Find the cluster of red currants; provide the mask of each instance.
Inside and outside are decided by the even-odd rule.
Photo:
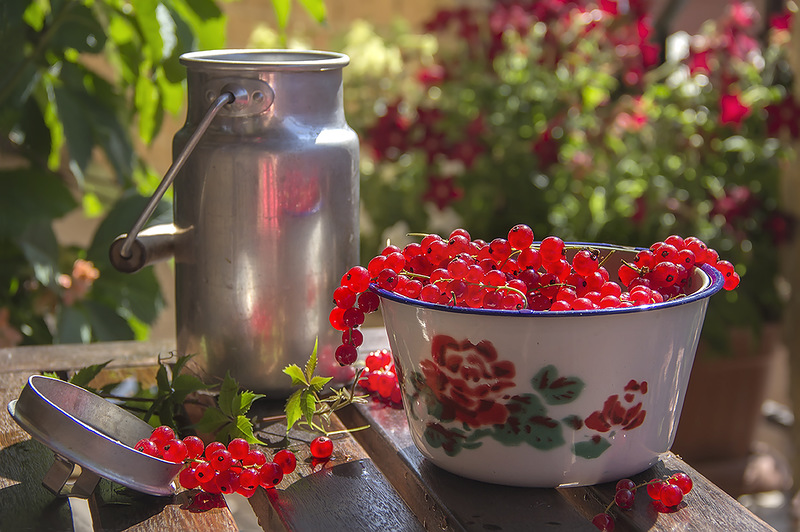
[[[402,394],[397,377],[394,363],[392,357],[391,351],[387,349],[382,349],[368,353],[365,359],[365,370],[362,372],[358,382],[361,387],[375,397],[383,401],[394,405],[398,405],[402,404]]]
[[[605,511],[594,516],[592,522],[599,530],[610,532],[614,530],[615,523],[610,513],[611,507],[615,505],[624,510],[632,509],[635,498],[635,493],[638,488],[645,487],[648,494],[653,501],[656,510],[662,512],[671,511],[683,501],[683,497],[692,490],[693,483],[690,477],[684,473],[678,472],[665,479],[653,479],[647,483],[639,485],[629,479],[623,479],[617,482],[614,500],[606,507]]]
[[[182,439],[178,438],[173,429],[167,426],[161,426],[154,429],[150,437],[139,441],[134,448],[141,452],[174,463],[185,463],[185,467],[180,471],[178,479],[182,487],[189,489],[198,488],[205,492],[213,494],[227,494],[235,492],[249,498],[259,486],[270,489],[280,483],[284,475],[294,471],[297,463],[294,453],[285,449],[276,452],[272,461],[268,461],[265,453],[258,449],[251,448],[249,443],[241,438],[234,438],[227,446],[220,442],[212,442],[207,445],[197,436],[188,436]]]
[[[369,290],[370,284],[406,297],[429,303],[470,308],[512,310],[561,311],[618,308],[658,303],[686,294],[695,265],[710,264],[723,274],[725,289],[732,290],[739,284],[739,276],[730,262],[719,259],[718,253],[695,237],[684,238],[674,235],[639,252],[631,263],[623,263],[616,273],[619,281],[613,280],[598,249],[581,245],[567,261],[567,245],[557,236],[549,236],[537,243],[530,227],[520,223],[509,231],[506,238],[496,238],[490,242],[472,238],[465,229],[455,229],[447,240],[436,234],[425,235],[419,243],[410,243],[402,249],[390,244],[365,267],[356,265],[346,272],[333,295],[335,306],[328,317],[331,325],[342,332],[342,343],[335,352],[335,358],[342,366],[354,363],[363,338],[359,330],[367,314],[376,311],[379,305],[379,297]]]

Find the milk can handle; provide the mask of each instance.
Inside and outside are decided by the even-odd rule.
[[[236,101],[240,89],[233,87],[225,87],[222,92],[211,105],[181,151],[175,159],[144,209],[130,231],[126,236],[119,253],[124,258],[130,258],[133,245],[138,235],[155,210],[157,205],[194,149],[216,115],[225,105]]]

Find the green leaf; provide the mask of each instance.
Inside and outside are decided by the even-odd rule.
[[[176,361],[173,365],[173,375],[179,375],[183,368],[195,355],[193,353],[188,355],[179,355]]]
[[[247,413],[255,400],[265,397],[265,395],[261,394],[257,394],[251,391],[242,391],[239,395],[237,408],[235,414],[240,415]]]
[[[202,417],[194,427],[200,432],[207,433],[215,433],[222,427],[231,422],[231,418],[227,417],[219,408],[207,408],[204,412]]]
[[[3,192],[0,196],[0,237],[15,238],[34,222],[49,222],[66,214],[77,206],[69,190],[61,179],[54,174],[33,169],[19,169],[8,171],[0,171],[0,186]]]
[[[88,299],[80,303],[85,310],[92,329],[93,340],[98,341],[108,341],[131,340],[135,339],[134,333],[127,320],[118,314],[114,308],[100,302]]]
[[[161,35],[161,27],[157,15],[157,9],[160,3],[158,0],[138,0],[134,8],[134,15],[141,33],[144,45],[143,49],[147,57],[154,63],[160,62],[163,57],[164,42]]]
[[[91,9],[82,3],[76,2],[67,2],[62,9],[55,12],[56,21],[51,25],[53,32],[50,36],[49,44],[51,48],[61,49],[66,48],[73,48],[79,52],[98,53],[104,48],[106,40],[104,29],[95,17]]]
[[[276,19],[278,26],[281,31],[285,30],[287,24],[291,9],[291,0],[272,0],[272,4],[276,15]]]
[[[166,367],[164,365],[160,365],[156,375],[156,381],[158,389],[158,395],[167,395],[171,393],[171,386],[169,381]]]
[[[255,436],[253,426],[250,420],[244,416],[238,416],[235,426],[237,433],[234,437],[240,437],[244,439],[249,443],[254,444],[265,444]]]
[[[69,379],[69,382],[80,387],[86,388],[91,381],[112,361],[110,360],[103,363],[91,365],[80,369],[73,377]]]
[[[300,399],[300,408],[305,419],[310,426],[313,422],[313,419],[316,408],[316,396],[309,390],[303,390]]]
[[[307,362],[305,367],[306,383],[309,383],[311,381],[318,362],[317,356],[318,346],[318,338],[315,338],[315,344],[311,354]]]
[[[57,113],[63,127],[70,158],[84,174],[92,158],[92,150],[95,144],[91,120],[87,120],[87,116],[94,114],[87,109],[82,98],[70,89],[56,85],[54,89],[54,93]]]
[[[300,0],[301,4],[309,15],[317,22],[322,23],[326,21],[326,8],[324,0]]]
[[[324,387],[333,377],[314,376],[311,380],[310,384],[310,388],[316,392],[320,392]]]
[[[295,423],[303,417],[303,413],[300,405],[303,392],[303,390],[297,390],[290,395],[286,402],[284,410],[286,415],[287,433],[293,427]]]
[[[293,386],[300,385],[309,385],[302,370],[296,365],[292,364],[283,369],[284,373],[291,377]]]
[[[57,330],[53,342],[59,344],[82,343],[89,343],[91,339],[91,327],[85,314],[75,307],[63,306],[58,314],[57,321]]]
[[[237,410],[238,404],[238,394],[239,386],[235,379],[228,372],[222,384],[218,398],[219,409],[228,417],[234,418],[238,413],[234,411]]]
[[[185,374],[182,374],[174,376],[172,386],[173,390],[173,401],[178,404],[183,403],[188,395],[195,392],[210,388],[205,383],[194,375]]]
[[[58,258],[59,252],[57,240],[50,224],[43,221],[38,221],[29,225],[19,237],[18,243],[29,263],[33,268],[35,277],[42,285],[55,288],[58,272]]]

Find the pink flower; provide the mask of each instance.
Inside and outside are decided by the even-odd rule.
[[[700,73],[706,74],[710,72],[709,59],[711,55],[711,50],[708,49],[697,51],[693,49],[690,53],[688,60],[688,64],[691,74],[694,75]]]
[[[769,26],[771,30],[778,31],[790,31],[792,24],[793,16],[792,12],[787,9],[782,12],[782,13],[774,15],[770,18]]]
[[[723,124],[727,124],[740,125],[745,117],[749,115],[751,109],[742,103],[739,94],[722,94],[720,101],[720,119]]]

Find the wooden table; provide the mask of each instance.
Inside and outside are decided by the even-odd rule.
[[[326,464],[313,464],[308,451],[308,442],[317,435],[293,428],[289,440],[298,457],[298,469],[282,481],[278,489],[259,489],[249,501],[263,530],[331,531],[436,530],[514,531],[523,530],[596,530],[589,521],[614,497],[614,483],[579,488],[533,489],[496,486],[460,478],[435,467],[418,452],[411,440],[403,411],[375,402],[345,408],[333,422],[342,428],[370,425],[369,429],[336,437],[334,456]],[[49,346],[0,349],[0,531],[35,530],[74,530],[69,498],[55,496],[40,483],[53,461],[53,452],[23,431],[9,415],[4,405],[17,398],[30,375],[47,371],[67,372],[113,358],[110,368],[120,374],[153,372],[159,354],[167,354],[173,347],[168,343],[117,342],[84,346]],[[717,530],[756,531],[773,529],[673,454],[664,452],[658,465],[634,478],[639,483],[666,472],[683,471],[692,477],[695,487],[676,513],[657,513],[646,496],[640,496],[630,512],[616,512],[617,530]],[[191,492],[183,491],[172,497],[156,497],[140,494],[103,479],[88,500],[95,530],[167,531],[172,530],[238,530],[233,514],[224,502],[217,508],[198,512],[192,503]],[[282,441],[286,425],[277,421],[258,435],[263,439],[275,442]],[[267,401],[255,404],[256,413],[273,411],[281,406]],[[369,341],[380,343],[380,337],[372,334]]]

